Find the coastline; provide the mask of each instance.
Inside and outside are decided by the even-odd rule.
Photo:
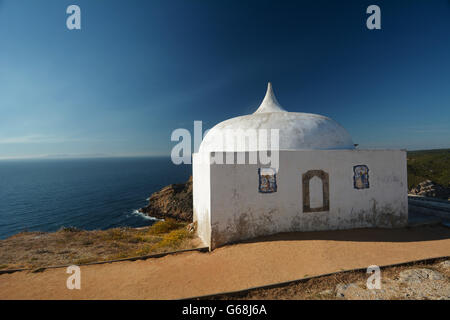
[[[198,248],[201,244],[193,231],[188,227],[188,223],[168,219],[156,223],[148,227],[139,227],[133,228],[127,227],[102,230],[83,230],[75,228],[62,228],[55,232],[22,232],[0,241],[0,270],[29,268],[33,269],[56,265],[83,264],[143,256],[171,251]]]
[[[72,226],[88,230],[101,230],[117,227],[138,227],[149,226],[154,222],[136,211],[148,204],[146,200],[152,193],[173,182],[182,182],[188,179],[192,169],[188,166],[175,166],[168,158],[133,158],[63,159],[56,161],[9,161],[0,163],[2,203],[0,210],[0,220],[5,222],[0,227],[0,240],[24,231],[56,231],[60,228]]]
[[[172,184],[164,187],[158,191],[154,192],[148,199],[148,205],[139,209],[138,212],[150,217],[157,219],[166,219],[168,218],[178,220],[176,221],[192,222],[193,216],[192,191],[192,176],[184,183]]]

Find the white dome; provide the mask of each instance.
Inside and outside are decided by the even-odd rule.
[[[288,112],[283,109],[278,102],[273,92],[271,84],[269,82],[265,98],[255,113],[226,120],[213,127],[207,134],[201,143],[199,152],[215,152],[226,151],[230,152],[247,151],[256,151],[266,148],[254,147],[259,145],[259,136],[257,136],[257,143],[253,146],[247,142],[246,144],[240,144],[236,143],[227,144],[225,136],[228,131],[238,136],[245,137],[242,130],[255,129],[279,129],[279,150],[286,150],[330,149],[354,149],[354,144],[350,135],[344,128],[335,121],[327,117],[315,114],[294,112]],[[270,130],[266,135],[270,142]]]

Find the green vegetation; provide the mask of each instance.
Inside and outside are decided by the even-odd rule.
[[[155,248],[165,248],[165,247],[177,249],[184,240],[192,238],[193,236],[185,227],[181,229],[174,230],[169,233],[170,234],[165,235],[163,239],[155,245]]]
[[[450,187],[450,149],[438,149],[434,150],[409,151],[407,154],[408,186],[409,190],[425,180],[431,180],[445,187]]]
[[[173,219],[167,219],[163,221],[159,221],[153,225],[152,226],[149,230],[148,234],[158,235],[170,232],[171,231],[181,228],[182,228],[187,225],[186,224],[185,222],[179,222]]]
[[[171,219],[168,219],[164,221],[160,221],[155,224],[149,229],[147,233],[147,237],[150,236],[159,235],[158,241],[155,241],[151,244],[142,246],[139,250],[136,251],[136,256],[141,256],[151,254],[152,252],[169,251],[169,249],[173,251],[178,249],[184,244],[195,236],[186,229],[186,223],[176,221]]]

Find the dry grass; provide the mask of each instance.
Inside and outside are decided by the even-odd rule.
[[[33,268],[55,265],[78,264],[133,257],[157,253],[198,247],[200,243],[186,228],[187,223],[179,222],[170,219],[156,223],[150,227],[137,229],[129,228],[116,228],[102,231],[98,230],[92,231],[87,231],[74,228],[62,228],[58,231],[50,233],[38,232],[23,232],[4,240],[0,240],[0,269]]]

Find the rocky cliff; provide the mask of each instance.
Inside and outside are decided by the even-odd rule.
[[[176,184],[171,184],[152,194],[149,199],[149,203],[146,207],[139,209],[139,211],[149,216],[161,219],[170,218],[178,220],[191,222],[193,218],[192,191],[192,175],[186,183]]]
[[[409,193],[416,195],[420,195],[421,196],[438,198],[446,200],[450,198],[450,188],[445,187],[434,182],[430,180],[427,180],[420,183],[414,188],[411,189]]]

